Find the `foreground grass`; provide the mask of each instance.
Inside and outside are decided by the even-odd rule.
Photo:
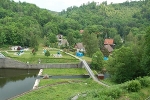
[[[43,72],[43,76],[44,74],[53,75],[83,75],[88,74],[86,70],[83,68],[72,68],[66,69],[68,68],[63,68],[61,69],[44,69]]]
[[[39,88],[22,96],[15,99],[16,100],[69,100],[76,95],[77,95],[80,97],[76,100],[142,100],[146,99],[149,95],[150,91],[150,87],[149,83],[150,81],[150,77],[145,77],[143,81],[138,81],[141,82],[145,81],[147,85],[141,83],[141,88],[136,92],[135,92],[128,90],[129,83],[132,84],[129,82],[131,81],[120,84],[116,84],[114,83],[109,79],[104,80],[103,82],[105,82],[111,86],[109,88],[105,87],[92,80],[91,78],[73,79],[41,79],[39,86]],[[42,74],[59,75],[72,75],[77,73],[79,74],[83,74],[84,72],[85,71],[81,68],[76,68],[71,69],[44,69],[44,73]],[[133,89],[136,88],[136,85],[134,85]],[[144,85],[146,86],[148,87],[144,87]],[[140,79],[138,80],[143,80],[141,79]]]
[[[127,93],[129,92],[124,93],[118,100],[146,100],[146,97],[147,99],[150,95],[150,87],[145,87],[147,88],[143,88],[139,91],[137,92],[133,92]],[[148,100],[149,100],[149,99],[148,98]]]
[[[15,99],[16,100],[65,100],[70,99],[74,96],[78,94],[84,93],[93,89],[104,88],[106,88],[94,81],[90,78],[83,78],[81,79],[42,79],[40,80],[39,89],[35,90],[24,95],[20,97]],[[82,75],[87,73],[85,69],[79,68],[71,68],[67,69],[44,69],[43,72],[43,76],[44,74],[55,75]]]
[[[38,89],[28,93],[29,94],[24,95],[21,97],[14,99],[17,100],[66,100],[70,99],[74,96],[78,94],[83,93],[92,89],[102,88],[106,88],[104,87],[103,87],[97,83],[95,82],[91,79],[86,79],[84,80],[71,80],[65,81],[67,80],[57,83],[57,81],[54,85],[53,82],[48,86],[44,88]],[[56,80],[59,81],[61,80]]]
[[[145,98],[147,98],[150,97],[150,77],[144,77],[141,81],[137,79],[136,78],[136,82],[141,82],[138,86],[135,82],[135,80],[132,80],[121,84],[117,84],[105,89],[97,89],[93,90],[93,89],[85,93],[87,94],[86,96],[80,95],[78,99],[79,100],[150,100]],[[107,80],[108,83],[112,84],[113,83],[109,81],[111,80]],[[134,92],[134,89],[138,89],[136,90]]]

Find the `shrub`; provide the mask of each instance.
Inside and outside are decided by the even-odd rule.
[[[150,86],[150,78],[148,76],[141,78],[142,77],[138,77],[137,80],[139,80],[140,83],[142,87],[146,87]]]
[[[49,57],[47,56],[50,56],[50,52],[47,50],[46,49],[45,56]]]
[[[115,99],[119,97],[120,97],[120,96],[122,92],[122,90],[117,87],[112,87],[114,88],[107,89],[105,93],[104,94],[111,97]]]
[[[80,96],[82,97],[79,97],[79,100],[115,100],[120,97],[121,93],[122,93],[122,89],[121,89],[118,87],[111,87],[111,88],[99,90],[88,91],[87,95],[84,97]]]
[[[136,92],[140,90],[141,89],[141,85],[139,81],[137,80],[133,80],[128,82],[127,83],[126,89],[130,92]]]

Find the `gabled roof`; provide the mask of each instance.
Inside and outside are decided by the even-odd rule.
[[[114,40],[112,39],[105,39],[104,41],[104,45],[113,45],[114,44]]]
[[[113,48],[109,45],[104,45],[104,47],[109,51],[107,52],[112,52],[113,50]]]
[[[68,39],[62,39],[61,42],[62,45],[67,45],[65,44],[69,45],[68,41],[66,40]]]
[[[76,44],[75,48],[80,49],[84,49],[84,47],[82,43],[76,43]]]

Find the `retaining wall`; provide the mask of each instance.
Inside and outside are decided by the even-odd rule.
[[[38,69],[53,68],[81,68],[82,67],[82,63],[81,62],[77,64],[71,64],[65,63],[66,64],[62,63],[54,64],[56,63],[51,64],[53,63],[45,64],[29,64],[20,62],[9,58],[1,58],[0,61],[0,68],[12,68],[27,69]]]

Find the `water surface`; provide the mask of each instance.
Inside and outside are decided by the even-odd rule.
[[[39,70],[30,70],[14,69],[0,69],[0,100],[5,100],[14,96],[30,90],[31,90],[33,86],[37,76]]]

